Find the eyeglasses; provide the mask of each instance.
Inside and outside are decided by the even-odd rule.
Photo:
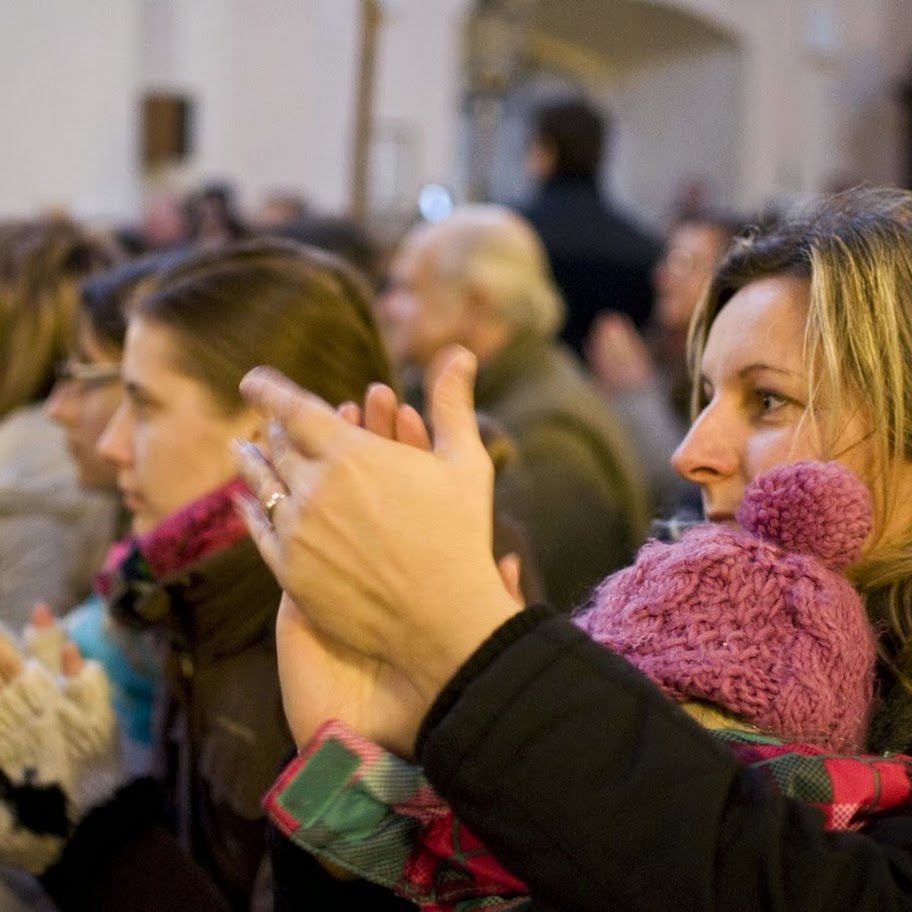
[[[119,364],[102,364],[84,363],[72,361],[63,361],[56,365],[55,372],[57,381],[61,383],[75,382],[85,388],[110,383],[121,379],[121,370]]]

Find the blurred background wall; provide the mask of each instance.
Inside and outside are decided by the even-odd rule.
[[[298,192],[321,208],[346,210],[358,192],[372,221],[391,224],[411,216],[420,187],[431,182],[445,185],[456,198],[513,199],[526,191],[521,168],[525,114],[538,98],[568,90],[583,91],[614,117],[613,153],[604,179],[618,198],[657,226],[677,199],[689,194],[722,205],[747,208],[796,200],[846,182],[908,183],[911,138],[908,87],[912,57],[912,4],[907,0],[524,0],[0,0],[0,213],[8,215],[57,206],[100,221],[128,218],[154,193],[181,192],[207,179],[229,180],[248,208],[274,190]],[[364,183],[355,177],[361,159]]]

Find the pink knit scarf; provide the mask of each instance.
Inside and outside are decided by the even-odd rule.
[[[103,567],[96,580],[96,589],[104,596],[110,595],[112,579],[138,551],[155,580],[159,580],[186,567],[215,552],[232,545],[247,535],[247,530],[233,503],[234,495],[250,491],[240,478],[235,478],[219,488],[188,504],[168,516],[150,531],[140,536],[129,536],[113,544],[109,550]]]

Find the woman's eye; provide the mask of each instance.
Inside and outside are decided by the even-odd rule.
[[[787,402],[786,398],[773,392],[766,390],[759,390],[757,393],[758,398],[762,405],[763,412],[773,412],[784,406]]]
[[[138,396],[133,396],[128,400],[133,413],[136,418],[142,418],[148,416],[152,409],[151,403],[147,400]]]

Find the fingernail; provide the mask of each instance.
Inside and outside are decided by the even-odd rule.
[[[230,440],[230,448],[235,458],[239,460],[254,459],[261,454],[255,444],[245,438],[235,437]]]
[[[234,493],[232,497],[233,504],[236,510],[242,519],[253,521],[257,521],[262,511],[257,501],[251,494],[245,493]]]
[[[272,419],[268,422],[267,429],[268,438],[273,446],[284,445],[286,434],[284,426],[277,419]]]
[[[455,367],[462,379],[467,380],[473,376],[477,365],[477,360],[474,354],[467,349],[460,347],[455,363]]]

